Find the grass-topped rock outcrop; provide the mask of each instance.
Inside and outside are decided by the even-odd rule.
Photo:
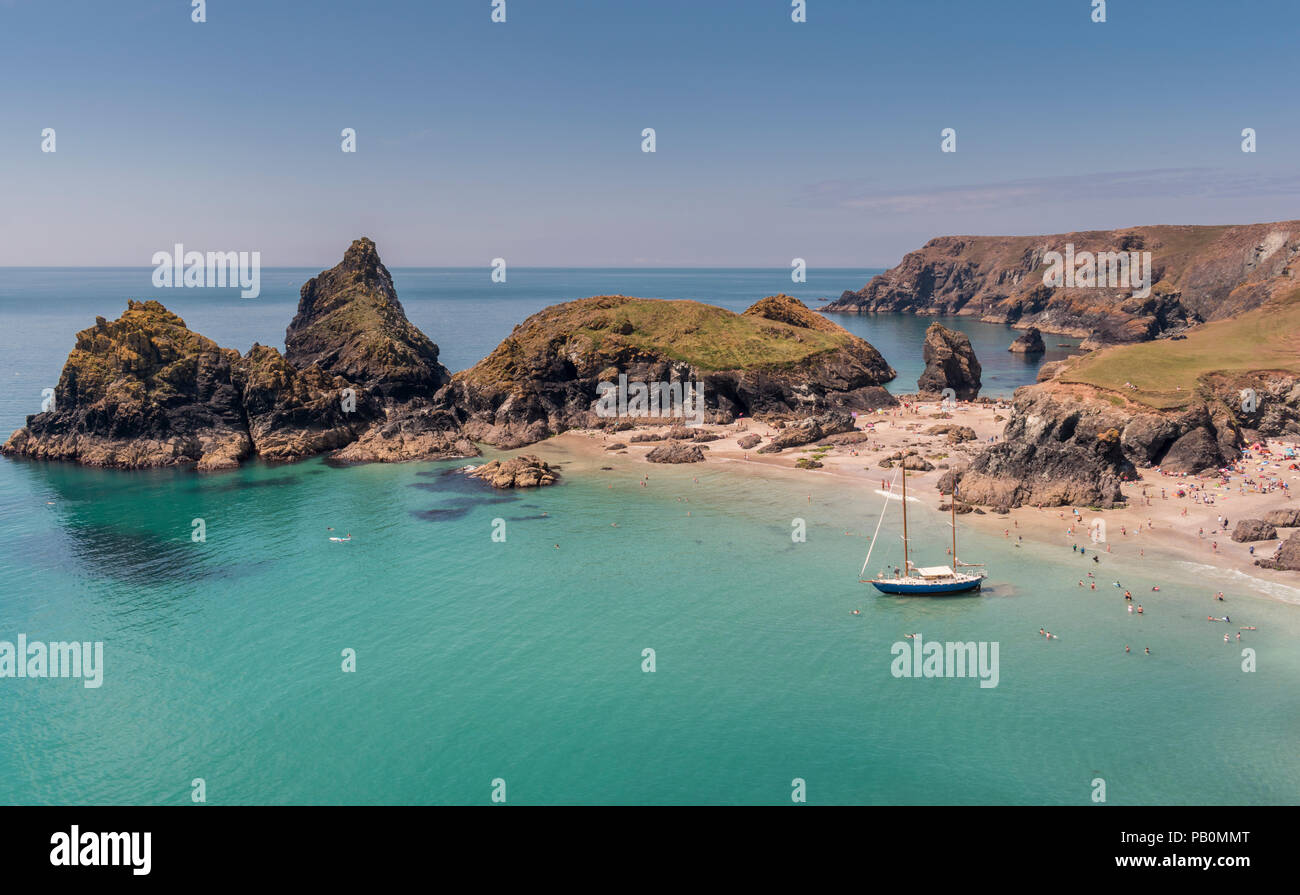
[[[872,345],[812,312],[790,296],[773,296],[759,302],[742,314],[691,301],[666,301],[613,295],[589,298],[548,307],[522,322],[488,357],[470,369],[457,374],[440,395],[441,404],[456,413],[473,438],[506,447],[522,445],[571,428],[600,425],[610,421],[597,414],[598,383],[617,383],[620,373],[633,383],[703,383],[703,411],[707,421],[728,421],[739,415],[807,415],[835,408],[867,410],[896,403],[881,386],[896,375]]]
[[[1183,338],[1110,348],[1062,363],[1040,383],[1017,390],[1002,441],[977,454],[968,468],[956,473],[964,500],[1001,507],[1042,504],[1112,506],[1122,501],[1120,482],[1133,476],[1139,466],[1182,475],[1212,472],[1239,458],[1242,446],[1257,439],[1300,433],[1300,289],[1235,317],[1202,325]]]

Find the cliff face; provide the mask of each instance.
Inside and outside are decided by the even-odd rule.
[[[359,430],[332,458],[341,462],[381,462],[475,456],[479,453],[452,415],[434,404],[435,393],[450,381],[450,373],[438,361],[439,347],[408,320],[374,242],[364,238],[353,241],[340,264],[308,281],[301,289],[298,312],[286,330],[286,360],[294,366],[318,369],[356,383],[371,399],[361,418],[374,424]]]
[[[519,446],[574,427],[600,425],[611,420],[598,414],[599,382],[617,384],[621,373],[629,383],[703,383],[701,412],[706,420],[721,421],[743,414],[812,414],[835,408],[867,410],[896,403],[881,386],[896,374],[872,346],[816,314],[788,295],[763,299],[742,315],[689,301],[661,301],[605,295],[552,306],[528,318],[481,363],[456,375],[439,396],[440,405],[457,415],[470,437],[504,447]]]
[[[286,359],[294,366],[302,369],[314,364],[328,373],[342,377],[386,399],[401,401],[430,396],[450,379],[449,371],[438,362],[439,347],[408,320],[394,289],[390,273],[381,262],[375,244],[365,237],[352,242],[341,263],[308,281],[301,289],[298,312],[286,330]]]
[[[354,241],[341,264],[308,282],[287,338],[288,356],[256,343],[244,357],[188,329],[180,318],[155,301],[131,302],[122,317],[111,323],[99,317],[95,326],[82,332],[65,365],[51,410],[28,417],[27,426],[13,433],[2,449],[4,454],[122,468],[196,464],[200,470],[230,469],[254,454],[270,461],[290,461],[330,451],[342,462],[385,461],[474,456],[478,453],[453,416],[433,406],[434,393],[450,376],[437,361],[438,347],[407,320],[371,240]]]
[[[235,371],[240,359],[238,352],[222,348],[186,327],[183,320],[155,301],[131,302],[121,318],[110,323],[100,316],[93,327],[80,332],[55,390],[54,408],[28,418],[28,426],[15,432],[3,447],[4,453],[53,460],[72,460],[86,465],[137,468],[197,463],[202,470],[233,467],[252,452]]]
[[[1051,381],[1018,389],[1002,441],[978,454],[967,469],[954,471],[963,501],[1000,507],[1073,505],[1111,507],[1123,502],[1119,483],[1136,477],[1136,466],[1160,466],[1167,471],[1194,473],[1223,466],[1234,457],[1241,436],[1230,415],[1203,402],[1179,413],[1162,413],[1086,387]]]
[[[1240,456],[1241,447],[1260,438],[1300,435],[1300,374],[1273,370],[1234,373],[1218,371],[1202,375],[1182,406],[1160,409],[1087,384],[1068,382],[1068,367],[1043,382],[1017,390],[1002,441],[978,454],[967,469],[953,471],[965,501],[1001,507],[1075,505],[1110,507],[1122,502],[1120,482],[1133,477],[1137,467],[1159,467],[1165,472],[1195,474],[1220,469]]]
[[[254,453],[270,461],[290,461],[340,448],[354,441],[367,426],[382,415],[382,410],[372,394],[353,386],[344,377],[331,375],[314,364],[299,372],[274,348],[255,344],[236,364],[236,380],[241,389],[242,405]]]
[[[848,291],[823,309],[828,312],[906,312],[931,315],[973,315],[985,321],[1091,338],[1094,345],[1146,341],[1206,321],[1224,319],[1262,305],[1281,290],[1295,288],[1292,265],[1300,250],[1300,221],[1235,226],[1156,226],[1026,237],[939,237],[905,256],[899,265],[877,276],[858,292]],[[1088,286],[1044,285],[1044,275],[1052,270],[1048,252],[1064,253],[1070,243],[1076,252],[1150,252],[1150,290]]]

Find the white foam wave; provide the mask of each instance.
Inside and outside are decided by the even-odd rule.
[[[1244,587],[1291,604],[1300,605],[1300,588],[1293,587],[1259,578],[1234,569],[1228,569],[1195,562],[1176,560],[1175,565],[1204,576],[1231,582],[1240,587]]]

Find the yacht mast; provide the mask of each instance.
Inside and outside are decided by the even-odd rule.
[[[956,572],[958,563],[957,556],[957,543],[955,511],[957,485],[955,479],[950,497],[951,518],[952,532],[952,549],[953,571]]]
[[[910,566],[908,546],[907,519],[907,513],[906,476],[905,457],[902,461],[902,500],[903,534],[905,560],[904,571],[904,577],[910,576]]]

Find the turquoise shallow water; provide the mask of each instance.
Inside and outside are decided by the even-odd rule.
[[[1206,570],[1111,555],[1085,567],[1134,589],[1148,612],[1129,616],[1115,588],[1079,591],[1082,561],[1061,544],[1023,546],[964,527],[963,557],[989,562],[991,586],[979,597],[933,600],[882,598],[856,579],[880,507],[877,470],[854,479],[794,471],[761,475],[737,462],[668,469],[590,455],[565,442],[540,448],[563,467],[564,484],[538,493],[496,495],[454,474],[455,462],[333,469],[320,461],[202,476],[177,471],[124,473],[0,460],[0,639],[103,640],[104,686],[92,691],[71,680],[0,679],[0,803],[188,803],[191,779],[204,777],[210,803],[488,803],[494,777],[506,780],[509,803],[789,803],[792,778],[804,778],[812,803],[1088,804],[1094,777],[1106,779],[1109,804],[1293,803],[1300,799],[1297,609]],[[931,640],[998,641],[1000,685],[982,690],[975,679],[894,679],[890,646],[913,630]],[[1221,643],[1225,626],[1206,623],[1210,592],[1227,587],[1233,621],[1258,626],[1242,645]],[[912,537],[941,563],[948,527],[923,493]],[[6,355],[50,366],[50,345],[5,328]],[[1241,645],[1258,650],[1258,672],[1241,672]],[[357,650],[357,672],[340,671],[342,649]],[[206,520],[206,542],[191,541],[192,519]],[[807,542],[791,541],[793,519],[806,520]],[[656,650],[656,672],[642,672],[643,649]],[[1041,624],[1063,637],[1048,644],[1036,634]],[[492,541],[495,519],[505,520],[506,541]],[[327,525],[355,539],[331,544]],[[19,400],[4,395],[7,426]]]

